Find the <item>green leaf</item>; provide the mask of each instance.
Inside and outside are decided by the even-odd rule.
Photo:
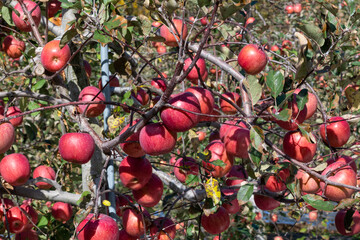
[[[200,179],[198,175],[189,174],[189,176],[188,174],[185,180],[185,183],[186,185],[199,183],[200,181]]]
[[[83,203],[83,201],[90,200],[91,194],[91,192],[89,191],[84,191],[81,195],[81,196],[77,202],[76,203],[77,205],[81,205],[79,204]]]
[[[349,208],[353,206],[359,202],[360,200],[359,198],[354,199],[352,198],[345,198],[347,199],[342,199],[339,203],[334,209],[334,211],[337,211],[343,209]]]
[[[264,154],[260,152],[253,147],[251,147],[249,151],[249,155],[250,159],[254,162],[256,166],[260,166],[259,165],[262,159],[263,155]]]
[[[63,48],[67,43],[71,41],[71,39],[75,37],[78,34],[76,29],[74,28],[72,28],[65,32],[65,33],[62,37],[60,43],[60,48]]]
[[[250,184],[249,184],[242,185],[237,194],[237,200],[238,200],[240,205],[242,205],[249,201],[253,193],[254,187],[254,186]]]
[[[300,111],[304,109],[305,105],[308,101],[308,91],[307,89],[303,89],[297,94],[296,95],[296,100],[297,106],[299,110]]]
[[[289,109],[284,109],[279,113],[280,112],[276,112],[273,114],[271,115],[273,116],[277,119],[283,121],[289,121],[291,116],[291,110]]]
[[[306,203],[307,203],[316,209],[326,211],[332,211],[334,208],[334,203],[329,201],[326,201],[321,197],[317,195],[313,194],[306,194],[308,195],[303,195],[302,197]]]
[[[353,16],[356,11],[356,8],[359,3],[358,0],[347,0],[347,4],[349,9],[350,15],[351,16]]]
[[[224,167],[227,165],[222,161],[219,159],[218,160],[212,161],[211,164],[215,166],[219,166],[223,168]]]
[[[225,4],[221,7],[220,8],[220,12],[223,20],[227,19],[229,17],[238,11],[240,8],[233,4],[225,5]]]
[[[266,84],[271,91],[271,93],[272,97],[276,98],[283,90],[285,81],[284,77],[280,71],[276,71],[271,70],[268,74],[266,78]]]
[[[32,91],[36,91],[40,89],[45,85],[47,81],[44,79],[39,81],[33,86],[32,87]]]
[[[261,97],[262,93],[262,87],[258,82],[257,78],[255,76],[249,75],[248,75],[244,82],[244,84],[250,93],[251,98],[252,102],[252,105],[254,105],[258,102]]]
[[[117,16],[112,17],[109,21],[108,21],[104,23],[104,26],[108,29],[106,30],[111,30],[115,28],[120,27],[121,21],[119,17]]]
[[[2,17],[6,22],[8,24],[11,26],[14,26],[14,24],[12,20],[11,13],[12,15],[12,11],[10,10],[11,9],[5,6],[3,6],[1,10],[1,13]]]
[[[41,106],[36,103],[32,101],[30,103],[29,101],[28,108],[29,110],[33,110],[39,108],[41,108],[39,107]],[[30,116],[34,117],[40,114],[40,112],[35,112],[30,114],[32,115]]]
[[[208,6],[211,4],[211,0],[198,0],[198,3],[199,7]]]
[[[106,35],[104,35],[98,30],[96,30],[94,34],[94,39],[101,43],[103,45],[105,45],[113,41],[114,40],[110,37]]]
[[[37,225],[40,229],[42,227],[48,225],[48,221],[49,222],[47,218],[45,216],[41,216],[41,217]]]
[[[323,8],[324,7],[326,9],[334,15],[336,16],[338,12],[338,7],[333,4],[329,3],[331,2],[319,1],[320,0],[316,1],[321,4]]]
[[[313,40],[321,47],[325,43],[325,39],[322,31],[319,27],[312,23],[308,23],[308,24],[301,25],[297,25],[297,29],[298,28],[304,32],[307,36]]]
[[[257,151],[262,152],[263,148],[262,145],[264,141],[264,134],[262,129],[258,126],[252,126],[250,130],[250,138],[252,146],[253,147],[257,150]]]

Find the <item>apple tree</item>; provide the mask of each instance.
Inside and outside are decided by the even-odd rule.
[[[330,236],[359,236],[360,226],[358,174],[360,93],[359,89],[360,43],[358,35],[360,7],[356,0],[298,0],[294,1],[250,0],[147,0],[143,1],[87,0],[2,0],[0,4],[1,11],[0,26],[0,85],[0,172],[1,178],[0,197],[0,239],[93,239],[253,239],[267,236],[271,239],[304,238],[312,234],[328,240]]]

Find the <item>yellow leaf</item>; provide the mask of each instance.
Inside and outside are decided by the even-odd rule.
[[[206,181],[205,186],[206,193],[207,197],[212,199],[214,204],[215,205],[219,203],[220,202],[221,194],[218,181],[212,177]]]

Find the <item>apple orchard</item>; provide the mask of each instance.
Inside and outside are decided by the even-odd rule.
[[[357,0],[300,0],[288,1],[258,0],[147,0],[143,1],[111,0],[2,0],[0,4],[0,85],[0,173],[1,177],[0,198],[0,239],[65,239],[94,240],[143,239],[302,239],[359,238],[360,228],[358,173],[360,101],[359,83],[360,49],[359,30],[360,6]]]

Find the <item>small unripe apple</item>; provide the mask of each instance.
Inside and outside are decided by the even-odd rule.
[[[60,40],[53,40],[49,42],[48,42],[44,47],[41,54],[41,62],[43,66],[47,71],[52,72],[56,72],[63,68],[68,62],[71,56],[71,52],[70,48],[67,44],[62,48],[60,50]]]
[[[10,35],[8,35],[3,39],[2,46],[3,51],[10,57],[15,59],[21,57],[26,47],[24,42],[15,38],[14,36]]]
[[[263,50],[258,46],[254,44],[249,44],[244,47],[243,47],[238,56],[238,62],[241,67],[246,73],[251,75],[255,75],[259,73],[264,69],[266,65],[268,60],[267,56]]]
[[[19,30],[23,32],[29,32],[32,30],[31,27],[29,20],[24,20],[27,19],[26,15],[23,10],[20,4],[21,3],[17,3],[14,8],[19,14],[19,17],[13,10],[12,14],[12,18],[14,23]],[[36,26],[36,28],[39,24],[41,19],[41,11],[39,6],[35,2],[28,0],[23,0],[23,2],[31,15],[33,19]]]
[[[22,154],[18,153],[14,153],[6,156],[1,160],[0,165],[0,173],[6,182],[13,186],[19,186],[25,184],[28,180],[30,176],[30,165],[28,159]]]
[[[73,214],[73,210],[71,205],[68,203],[61,202],[57,202],[52,206],[51,211],[51,213],[54,218],[58,221],[65,223],[70,220]]]
[[[47,179],[55,180],[56,176],[54,169],[48,166],[42,165],[41,165],[34,169],[33,173],[33,177],[34,179],[38,177],[49,178]],[[44,182],[37,182],[35,185],[41,189],[49,189],[53,186],[51,184]]]
[[[105,101],[105,97],[103,93],[97,88],[93,86],[86,86],[80,93],[79,97],[79,101],[85,101],[83,102],[94,101]],[[96,117],[103,113],[104,109],[105,109],[106,105],[101,103],[95,103],[97,104],[83,105],[79,105],[80,112],[83,113],[87,108],[85,116],[89,117]]]
[[[67,161],[80,164],[84,164],[90,161],[95,149],[95,144],[93,139],[90,134],[84,133],[67,133],[62,136],[59,141],[59,151],[62,158]]]

